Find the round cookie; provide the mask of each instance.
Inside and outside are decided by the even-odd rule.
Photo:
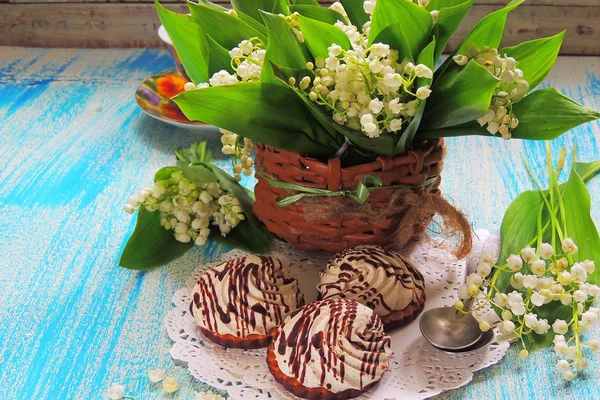
[[[340,297],[355,300],[374,310],[381,318],[387,330],[406,324],[414,319],[423,310],[426,298],[423,276],[407,259],[398,253],[375,245],[359,245],[345,250],[335,255],[329,262],[327,266],[320,274],[320,283],[316,286],[321,299]]]
[[[190,309],[201,331],[211,340],[226,347],[249,349],[268,347],[277,328],[282,323],[287,315],[304,304],[304,298],[298,287],[296,279],[290,278],[285,264],[275,257],[249,255],[224,262],[204,273],[193,288]]]
[[[382,321],[373,310],[355,301],[337,297],[308,304],[292,313],[279,328],[267,352],[267,364],[275,379],[294,395],[308,399],[321,400],[347,399],[356,397],[377,383],[388,368],[391,355],[390,337],[384,333]]]

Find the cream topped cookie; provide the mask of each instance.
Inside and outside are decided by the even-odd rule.
[[[355,301],[337,297],[309,304],[292,313],[278,330],[268,350],[267,363],[276,380],[297,396],[313,399],[335,399],[356,397],[379,381],[388,368],[391,355],[390,337],[384,333],[381,319],[373,310]]]
[[[398,253],[375,245],[359,245],[345,250],[335,255],[320,275],[320,282],[317,286],[320,298],[325,299],[333,297],[340,297],[355,300],[369,307],[381,316],[386,328],[391,328],[402,325],[412,320],[422,311],[425,301],[424,279],[420,272],[404,257]]]
[[[289,276],[288,267],[279,259],[274,257],[249,255],[224,262],[204,273],[197,282],[192,292],[192,300],[190,308],[197,324],[204,334],[212,340],[226,347],[251,348],[267,347],[276,329],[283,321],[287,315],[304,304],[304,298],[298,287],[297,281]]]

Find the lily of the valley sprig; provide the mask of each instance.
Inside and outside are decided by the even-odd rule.
[[[456,308],[466,313],[463,300],[475,299],[477,304],[474,310],[468,311],[477,314],[479,310],[489,305],[493,307],[502,320],[498,325],[499,330],[505,337],[519,341],[522,347],[520,355],[524,359],[528,357],[529,351],[554,344],[555,352],[560,359],[556,365],[566,379],[571,380],[581,371],[587,368],[589,353],[600,350],[600,341],[595,338],[585,338],[584,334],[600,320],[600,309],[591,305],[600,294],[595,262],[598,262],[600,239],[597,231],[589,216],[589,209],[580,205],[580,199],[584,205],[590,198],[574,163],[569,181],[559,186],[558,179],[563,169],[565,153],[563,148],[556,171],[552,167],[552,161],[549,153],[549,168],[550,184],[548,190],[544,190],[527,167],[540,191],[526,192],[510,206],[503,222],[502,241],[503,257],[497,261],[488,253],[481,254],[476,272],[468,276],[466,282],[459,290],[459,296],[462,300],[456,303]],[[532,220],[511,221],[515,208],[523,208],[520,212],[535,213]],[[480,326],[484,332],[490,329],[490,323],[482,319]],[[534,233],[529,237],[521,235],[522,231]],[[520,249],[513,253],[507,250]]]

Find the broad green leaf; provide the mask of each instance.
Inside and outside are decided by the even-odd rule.
[[[320,3],[316,0],[289,0],[289,4],[292,5],[302,5],[300,4],[309,5],[320,6]]]
[[[542,82],[552,68],[555,62],[561,47],[565,32],[564,31],[554,36],[525,42],[518,45],[501,49],[499,54],[506,54],[511,57],[515,58],[518,62],[518,68],[523,71],[524,78],[529,84],[532,89]]]
[[[557,137],[571,129],[577,126],[600,118],[600,113],[596,111],[589,109],[579,104],[562,94],[554,88],[536,90],[531,93],[513,107],[513,111],[519,122],[518,127],[514,129],[512,134],[513,138],[543,140],[549,140]]]
[[[313,57],[321,57],[325,58],[328,57],[328,47],[335,43],[340,46],[345,50],[351,49],[351,44],[346,34],[339,29],[329,24],[299,15],[298,18],[298,22],[305,39],[305,42]]]
[[[255,253],[264,254],[269,253],[271,235],[264,226],[255,216],[252,209],[254,200],[242,186],[230,175],[221,169],[214,165],[209,163],[199,163],[200,166],[211,171],[217,178],[221,188],[230,192],[238,199],[246,217],[238,226],[232,229],[224,238],[216,228],[214,235],[212,232],[210,238],[218,242],[237,248]],[[191,166],[196,168],[196,165]]]
[[[364,24],[370,20],[370,16],[364,11],[364,0],[340,0],[352,24],[354,25],[361,31]]]
[[[218,4],[213,3],[209,0],[195,0],[193,3],[199,4],[208,7],[217,11],[225,12],[229,11],[228,9]],[[190,2],[191,4],[191,0],[188,0],[188,6]]]
[[[566,221],[566,236],[572,238],[577,245],[579,249],[577,254],[573,256],[574,261],[593,260],[597,263],[600,263],[600,237],[597,229],[591,216],[591,198],[583,179],[578,174],[576,168],[573,168],[567,182],[562,188],[562,193],[565,211]],[[600,269],[598,269],[588,277],[588,282],[595,284],[599,283]]]
[[[582,178],[584,182],[586,182],[595,177],[600,171],[600,160],[592,162],[575,162],[575,169],[578,175]]]
[[[259,142],[282,149],[321,156],[333,154],[337,148],[328,134],[305,109],[303,104],[289,87],[266,83],[246,83],[229,86],[213,87],[185,92],[175,97],[174,100],[190,120],[202,121],[231,131]]]
[[[267,48],[261,77],[261,81],[266,83],[279,84],[279,80],[275,77],[271,63],[290,68],[299,69],[305,68],[306,64],[310,59],[310,55],[308,50],[304,44],[300,43],[293,31],[284,18],[278,15],[262,12],[262,15],[267,29],[269,41]]]
[[[430,2],[427,8],[429,10],[439,10],[438,19],[434,26],[435,32],[435,36],[437,40],[434,59],[437,60],[441,55],[445,47],[456,30],[472,6],[473,4],[473,0],[456,0],[446,1],[438,0]]]
[[[203,48],[206,44],[201,30],[191,16],[170,11],[165,8],[156,0],[155,1],[156,8],[160,20],[166,29],[189,78],[196,84],[203,82],[207,82],[209,77],[207,60],[204,56]]]
[[[235,73],[231,65],[231,56],[229,55],[229,51],[217,43],[212,37],[207,35],[207,50],[206,52],[208,60],[208,72],[210,76],[222,70],[226,70],[230,73]]]
[[[369,37],[369,45],[391,36],[401,43],[392,43],[395,45],[405,45],[401,48],[393,47],[400,52],[400,59],[408,58],[414,61],[417,56],[428,43],[433,23],[433,19],[427,10],[411,2],[406,1],[388,0],[378,0],[373,13]],[[384,32],[388,27],[392,31]],[[382,33],[386,34],[379,38]]]
[[[302,16],[326,23],[332,25],[336,23],[337,21],[346,22],[345,18],[342,15],[335,11],[321,6],[307,5],[301,4],[303,5],[294,5],[289,7],[291,12],[297,12]]]
[[[395,154],[404,154],[409,150],[413,142],[415,136],[421,123],[426,106],[427,100],[421,102],[416,114],[409,125],[402,133],[399,138],[395,148]],[[434,55],[436,47],[436,39],[434,38],[429,45],[425,47],[419,56],[417,62],[420,64],[424,64],[433,70],[435,66]],[[432,79],[426,78],[417,78],[417,86],[431,85]]]
[[[262,23],[262,19],[260,23],[256,20],[240,11],[237,11],[237,17],[242,21],[258,31],[265,36],[267,36],[267,33],[266,28]]]
[[[434,87],[433,91],[427,100],[427,104],[421,125],[423,130],[440,129],[455,126],[482,117],[488,109],[498,81],[487,69],[471,59],[465,67],[455,68],[447,73],[444,81]]]
[[[210,149],[208,149],[206,141],[201,141],[194,144],[187,148],[184,147],[176,149],[175,153],[177,160],[183,162],[187,163],[206,162],[210,162],[212,157],[212,153]]]
[[[480,20],[464,39],[454,52],[448,57],[436,72],[434,79],[435,82],[442,77],[445,71],[449,66],[454,64],[452,57],[454,54],[466,53],[475,48],[482,48],[485,46],[492,48],[498,48],[502,38],[508,13],[520,5],[525,0],[513,0],[503,8],[487,15],[487,16]]]
[[[261,24],[264,23],[260,13],[260,10],[272,13],[279,14],[279,13],[284,14],[286,13],[282,5],[282,0],[231,0],[232,6],[236,12],[241,12],[249,16]]]
[[[187,2],[193,18],[205,34],[213,35],[213,39],[223,47],[229,50],[237,46],[241,41],[256,37],[267,44],[267,37],[260,32],[236,17],[225,12],[204,5]]]
[[[142,270],[147,269],[165,264],[179,257],[189,250],[193,247],[193,243],[183,243],[176,240],[172,231],[166,229],[160,225],[160,213],[147,211],[145,208],[141,208],[138,212],[135,229],[128,241],[123,251],[119,262],[119,266],[129,269],[136,270]]]

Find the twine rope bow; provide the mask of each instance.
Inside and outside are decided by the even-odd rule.
[[[417,188],[423,188],[433,184],[437,181],[438,176],[431,177],[423,183],[419,185],[413,185],[401,184],[388,186],[384,186],[380,177],[372,175],[365,175],[361,177],[355,190],[350,190],[346,189],[342,190],[334,191],[323,189],[306,187],[294,184],[274,180],[261,173],[257,172],[257,174],[267,181],[271,186],[299,192],[298,194],[291,195],[277,201],[278,207],[286,207],[306,197],[345,197],[352,200],[361,205],[365,204],[370,195],[372,190],[393,189],[408,188],[412,189]]]

